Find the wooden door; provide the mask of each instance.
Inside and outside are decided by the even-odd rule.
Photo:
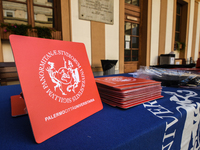
[[[125,0],[125,15],[124,22],[125,20],[124,27],[125,31],[124,36],[124,71],[125,73],[132,72],[136,71],[138,68],[140,45],[139,43],[141,39],[140,36],[140,11],[139,0]]]

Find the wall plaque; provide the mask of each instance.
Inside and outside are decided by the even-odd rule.
[[[103,22],[109,24],[113,24],[114,20],[113,19],[113,7],[114,1],[112,0],[79,0],[79,19],[90,20],[94,21]]]

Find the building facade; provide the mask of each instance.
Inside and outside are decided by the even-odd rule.
[[[52,38],[58,40],[77,42],[81,42],[85,44],[91,67],[95,75],[101,75],[102,71],[101,60],[107,59],[112,60],[118,60],[115,69],[116,73],[133,72],[137,70],[141,66],[149,66],[159,64],[159,56],[162,54],[167,54],[173,51],[176,55],[176,58],[184,58],[188,64],[190,60],[196,61],[199,56],[200,44],[199,46],[200,38],[200,1],[198,0],[0,0],[0,23],[6,24],[10,23],[11,25],[18,24],[30,25],[32,27],[46,27],[52,29]],[[10,32],[5,31],[5,27],[1,27],[0,36],[0,62],[9,62],[14,60],[8,38]],[[94,13],[88,10],[95,9],[94,14],[100,14],[103,12],[109,12],[112,16],[111,23],[103,22],[102,19],[97,22],[94,18],[90,19],[82,19],[80,9],[83,3],[88,4],[86,11],[87,14]],[[29,36],[37,36],[34,31],[28,31]]]

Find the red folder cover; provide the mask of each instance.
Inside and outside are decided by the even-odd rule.
[[[111,77],[107,77],[95,78],[95,81],[99,84],[105,85],[111,87],[118,89],[120,89],[120,87],[123,87],[124,90],[125,87],[123,86],[127,86],[127,88],[129,88],[133,86],[135,86],[135,84],[141,84],[148,83],[152,83],[152,82],[156,83],[156,81],[150,80],[139,78],[128,77],[122,76],[115,76]]]
[[[97,112],[103,108],[91,69],[84,44],[64,41],[46,39],[22,36],[14,35],[10,35],[10,41],[14,56],[17,69],[26,105],[32,128],[35,139],[37,143],[40,143],[73,125],[93,114]]]
[[[27,110],[26,107],[25,102],[21,95],[15,95],[11,96],[11,113],[12,117],[15,117],[27,114]]]

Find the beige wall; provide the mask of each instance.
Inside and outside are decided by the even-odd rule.
[[[152,0],[152,12],[151,29],[151,39],[150,56],[150,65],[157,65],[158,54],[159,38],[160,16],[160,0]]]
[[[174,4],[174,0],[168,0],[167,5],[167,13],[166,28],[166,35],[165,44],[166,42],[165,47],[165,53],[167,54],[171,52],[172,42],[171,44],[172,39],[172,35],[173,23],[173,16]]]
[[[2,41],[2,45],[3,55],[3,61],[6,62],[14,62],[14,59],[11,47],[9,41]]]
[[[197,28],[196,33],[197,33],[196,36],[195,52],[194,60],[197,60],[199,56],[198,52],[199,54],[199,38],[200,40],[199,35],[200,37],[200,2],[198,2],[198,11],[197,15],[198,17],[199,16],[198,18],[197,16]]]
[[[75,42],[80,42],[85,44],[87,53],[88,54],[88,58],[89,58],[91,64],[91,26],[90,21],[80,20],[78,14],[79,10],[78,9],[78,0],[71,0],[71,21],[72,41]]]
[[[114,23],[115,24],[111,25],[106,24],[105,27],[105,59],[111,59],[118,60],[118,62],[115,68],[117,70],[119,70],[119,0],[114,0]]]
[[[188,58],[188,61],[191,56],[192,42],[193,30],[194,16],[194,12],[195,0],[190,0],[190,13],[189,28],[188,40],[187,51],[188,49],[187,54],[187,60]]]

